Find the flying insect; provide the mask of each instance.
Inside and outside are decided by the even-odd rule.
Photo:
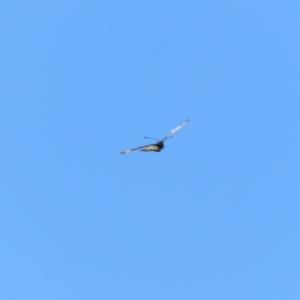
[[[155,138],[143,137],[149,139],[153,139],[157,140],[157,143],[146,145],[138,147],[125,150],[121,151],[120,154],[126,154],[132,151],[138,150],[146,152],[151,151],[160,152],[164,147],[164,141],[169,138],[173,137],[174,134],[180,129],[187,124],[190,120],[190,118],[187,119],[187,120],[174,128],[170,131],[168,135],[161,140],[159,140]]]

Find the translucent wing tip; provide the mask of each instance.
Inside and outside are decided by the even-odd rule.
[[[132,150],[123,150],[125,151],[121,151],[118,153],[122,154],[126,154],[130,152]]]

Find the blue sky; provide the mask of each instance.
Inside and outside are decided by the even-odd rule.
[[[1,162],[0,259],[1,299],[50,299],[273,299],[300,299],[299,277],[300,259],[300,186],[299,133],[300,5],[298,1],[90,1],[3,1],[0,5],[1,69],[0,110]],[[192,121],[167,141],[161,153],[132,152],[121,156],[118,151],[149,143],[142,136],[163,138],[172,128],[190,117]]]

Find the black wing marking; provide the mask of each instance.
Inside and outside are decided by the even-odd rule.
[[[155,144],[148,144],[150,145],[146,145],[138,147],[125,150],[121,151],[120,154],[126,154],[132,151],[133,151],[141,149],[141,151],[158,151],[159,149],[159,147]],[[155,149],[157,150],[154,150]]]
[[[168,138],[172,137],[174,134],[175,133],[184,126],[190,121],[190,118],[187,119],[187,120],[174,128],[170,131],[170,133],[162,140],[164,141]]]

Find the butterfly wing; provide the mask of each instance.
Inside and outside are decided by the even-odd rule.
[[[147,145],[138,147],[125,150],[121,151],[120,154],[126,154],[132,151],[138,150],[141,149],[141,151],[159,151],[160,148],[155,144],[151,144]]]
[[[170,131],[170,133],[162,140],[164,141],[168,138],[172,137],[174,134],[175,133],[184,126],[190,121],[190,118],[187,119],[187,120],[174,128]]]

